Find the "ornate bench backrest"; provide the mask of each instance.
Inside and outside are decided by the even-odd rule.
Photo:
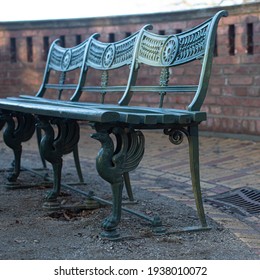
[[[64,48],[58,45],[59,39],[55,40],[52,44],[49,51],[44,74],[42,84],[36,96],[41,97],[45,94],[47,89],[51,89],[58,94],[57,99],[60,99],[62,94],[65,90],[71,91],[71,95],[76,95],[79,90],[80,92],[80,86],[84,83],[85,64],[87,51],[89,44],[93,38],[97,37],[99,34],[94,34],[79,45],[69,48]],[[74,75],[68,78],[68,73],[73,71],[78,73],[73,73]],[[73,83],[69,83],[73,78],[74,82],[76,77],[77,81]]]
[[[220,11],[215,16],[201,24],[191,29],[181,33],[172,35],[161,35],[155,34],[147,30],[143,30],[136,52],[136,58],[132,67],[133,71],[139,72],[138,71],[142,64],[155,67],[161,67],[162,69],[159,86],[136,86],[135,84],[136,76],[127,91],[119,102],[120,105],[127,105],[130,101],[134,92],[137,91],[159,91],[161,98],[159,106],[163,107],[163,97],[168,92],[195,92],[194,98],[187,108],[192,111],[200,109],[206,95],[211,70],[217,27],[219,21],[222,16],[227,16],[227,11]],[[188,77],[187,80],[188,84],[182,85],[168,86],[170,73],[169,68],[188,63],[198,59],[202,59],[202,65],[198,84],[190,86]],[[134,76],[138,75],[136,72]]]
[[[94,75],[95,78],[99,76],[99,84],[95,85],[95,81],[93,81],[93,75],[89,75],[86,70],[85,76],[86,74],[85,85],[81,89],[89,94],[90,92],[99,93],[101,96],[100,102],[104,104],[106,94],[109,92],[115,96],[117,92],[121,93],[120,98],[122,97],[122,92],[124,93],[128,84],[128,78],[131,71],[130,67],[133,63],[136,46],[141,31],[147,28],[147,25],[140,31],[135,33],[124,39],[114,42],[102,42],[93,38],[89,44],[87,54],[85,69],[96,71],[100,72],[99,74],[96,72]],[[79,92],[70,99],[73,101],[78,101],[82,92]],[[124,81],[119,84],[118,80]],[[133,80],[132,75],[131,78]]]

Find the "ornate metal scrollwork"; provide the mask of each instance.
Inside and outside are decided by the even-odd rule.
[[[170,142],[176,145],[178,145],[182,143],[183,141],[183,136],[186,135],[186,136],[188,135],[188,131],[186,129],[182,128],[173,128],[171,129],[164,129],[164,134],[169,136],[169,138]]]
[[[137,36],[136,34],[131,36],[130,37],[116,43],[115,44],[116,52],[116,56],[115,54],[113,65],[119,67],[117,66],[123,65],[130,64],[132,60],[135,43]]]
[[[87,64],[95,68],[102,69],[107,69],[111,67],[116,68],[120,67],[124,65],[130,64],[132,60],[132,56],[137,36],[137,33],[123,40],[113,43],[106,43],[93,39],[90,44],[87,55]]]
[[[160,55],[161,48],[163,44],[163,40],[160,38],[155,38],[151,36],[148,34],[147,34],[142,37],[142,44],[140,45],[139,56],[146,63],[154,65],[158,65],[158,64],[160,60]]]
[[[205,41],[207,38],[207,32],[209,27],[209,23],[207,23],[189,32],[186,32],[179,37],[179,48],[178,55],[176,59],[176,63],[180,64],[183,63],[199,58],[203,57],[203,56],[205,52],[204,44],[205,46]]]
[[[103,67],[108,68],[112,65],[115,55],[115,46],[111,44],[106,48],[102,57],[102,63]]]
[[[101,87],[105,88],[106,86],[107,88],[108,82],[108,72],[109,71],[105,70],[102,72],[101,79]],[[105,100],[106,91],[102,91],[100,92],[101,98],[100,103],[103,104],[104,104]]]
[[[162,47],[161,58],[161,63],[164,65],[171,65],[174,61],[176,57],[178,49],[179,44],[178,40],[176,36],[172,36],[165,42],[163,48]]]
[[[108,71],[106,70],[107,71],[103,71],[101,77],[101,87],[106,87],[108,84]]]
[[[51,52],[49,65],[49,69],[58,69],[56,70],[60,71],[62,59],[64,54],[61,50],[59,46],[56,44],[55,44],[52,49]]]
[[[165,67],[161,69],[160,80],[160,86],[168,86],[169,78],[170,74],[169,72],[169,68],[167,67]],[[160,99],[159,108],[162,108],[163,106],[164,97],[166,94],[166,92],[165,91],[161,91],[160,93],[159,91]]]
[[[66,50],[66,51],[63,56],[61,63],[61,69],[63,70],[67,70],[70,64],[72,56],[72,54],[71,50]]]
[[[83,44],[79,46],[73,48],[72,51],[72,59],[71,57],[70,67],[81,67],[84,60],[84,56],[87,42],[86,44],[85,42],[85,44]]]

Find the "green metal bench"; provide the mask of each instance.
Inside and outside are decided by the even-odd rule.
[[[136,168],[143,157],[145,141],[142,129],[162,130],[173,144],[180,144],[185,134],[188,139],[192,185],[197,209],[201,225],[190,230],[208,229],[203,206],[200,183],[199,164],[199,144],[198,127],[201,122],[206,120],[206,113],[200,110],[206,96],[210,76],[218,22],[222,16],[227,16],[227,11],[220,11],[212,18],[193,28],[182,33],[171,35],[160,35],[150,32],[151,26],[145,26],[131,38],[119,44],[113,43],[103,43],[93,38],[88,46],[85,69],[93,68],[103,72],[102,86],[85,85],[89,82],[85,79],[86,84],[80,84],[80,90],[72,96],[71,101],[61,101],[39,100],[22,97],[17,99],[0,99],[0,108],[4,112],[17,112],[37,116],[37,125],[46,131],[41,142],[41,151],[45,158],[53,163],[54,177],[54,190],[47,199],[49,201],[56,200],[59,193],[61,164],[63,150],[50,155],[50,147],[59,148],[59,142],[68,143],[71,151],[77,143],[79,135],[77,120],[85,121],[97,131],[90,136],[101,142],[101,148],[96,160],[97,171],[102,178],[111,184],[113,197],[112,206],[112,213],[102,224],[104,231],[103,235],[110,238],[117,238],[118,234],[116,230],[121,218],[122,202],[122,191],[124,183],[124,176]],[[199,72],[197,63],[198,80],[196,84],[173,85],[170,78],[171,69],[189,63],[192,68],[196,59],[201,61]],[[130,71],[126,85],[109,86],[107,73],[111,74],[113,69],[122,67],[122,65],[130,65]],[[131,105],[136,95],[144,92],[159,93],[157,108]],[[143,67],[148,67],[161,69],[158,75],[159,85],[144,86],[138,77]],[[172,105],[164,102],[168,95],[176,93],[193,96],[186,109],[173,109]],[[100,92],[102,97],[102,104],[79,101],[84,91],[88,94],[92,92]],[[118,104],[103,104],[104,97],[122,91]],[[53,122],[58,126],[60,139],[54,139],[52,126]],[[155,229],[161,230],[161,221],[156,218],[151,221]],[[70,135],[77,135],[76,139]]]

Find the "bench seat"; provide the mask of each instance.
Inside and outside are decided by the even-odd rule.
[[[1,107],[2,110],[6,110],[10,112],[14,111],[18,112],[27,113],[35,115],[50,116],[54,118],[56,117],[61,118],[65,118],[79,120],[86,120],[90,122],[110,122],[119,121],[120,117],[120,114],[116,112],[97,108],[93,107],[80,108],[80,106],[69,106],[64,103],[64,105],[60,104],[50,104],[42,103],[40,104],[36,102],[23,102],[10,99],[0,99]]]
[[[122,106],[107,104],[102,104],[79,102],[74,102],[60,101],[48,99],[36,98],[29,99],[14,98],[0,99],[2,109],[12,111],[18,110],[25,113],[29,111],[30,113],[38,115],[49,115],[51,111],[53,117],[70,118],[80,120],[87,120],[91,122],[119,122],[131,125],[137,124],[135,125],[143,124],[147,125],[166,124],[179,124],[184,125],[194,122],[198,123],[202,121],[206,120],[206,113],[200,111],[196,112],[185,110],[162,108],[131,106]]]

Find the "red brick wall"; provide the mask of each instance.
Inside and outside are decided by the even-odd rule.
[[[201,10],[172,13],[164,13],[148,15],[126,16],[102,18],[94,18],[70,20],[61,20],[7,23],[0,23],[0,96],[14,96],[22,92],[34,94],[40,86],[45,64],[44,37],[48,37],[49,45],[55,39],[61,36],[65,36],[65,46],[72,46],[76,44],[79,34],[82,40],[96,32],[101,34],[100,40],[109,42],[109,33],[113,33],[116,40],[124,38],[128,32],[133,33],[147,23],[152,23],[156,32],[163,31],[167,34],[184,30],[197,24],[213,15],[220,8],[210,8]],[[260,7],[259,3],[228,7],[229,17],[222,19],[219,24],[217,40],[217,54],[214,58],[214,63],[207,97],[202,108],[208,112],[208,121],[202,124],[202,130],[218,132],[256,135],[260,136]],[[188,66],[174,70],[174,81],[178,82],[187,77],[192,81],[194,77],[194,70]],[[144,95],[135,99],[136,103],[146,104],[155,102],[155,98],[149,95]],[[182,107],[187,99],[180,96],[174,98],[168,97],[167,102],[177,102],[177,107]],[[143,83],[149,83],[155,79],[155,73],[150,71],[149,75],[145,74],[141,77]],[[11,37],[16,40],[16,61],[11,62],[12,58]]]

